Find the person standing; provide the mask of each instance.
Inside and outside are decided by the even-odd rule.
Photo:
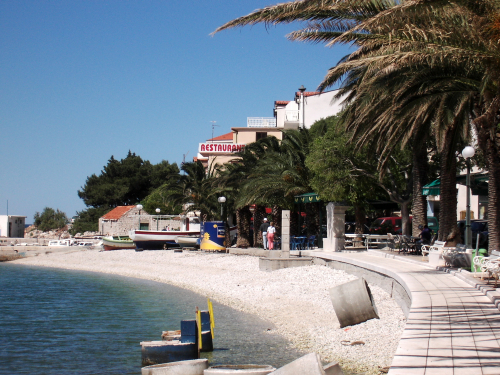
[[[272,221],[267,229],[267,233],[268,245],[269,250],[274,250],[274,238],[276,230]]]
[[[267,250],[268,246],[267,245],[267,230],[269,226],[269,223],[267,223],[267,218],[265,218],[264,217],[263,222],[260,227],[260,231],[262,236],[263,242],[263,246],[264,250]]]

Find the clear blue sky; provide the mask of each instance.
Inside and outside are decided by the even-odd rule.
[[[27,216],[27,223],[33,222],[33,215],[45,207],[59,208],[70,217],[86,207],[76,194],[91,174],[99,174],[112,155],[118,160],[126,157],[128,150],[155,164],[163,160],[179,164],[187,152],[189,160],[196,155],[198,144],[212,136],[211,121],[216,121],[215,136],[229,132],[231,127],[246,126],[246,117],[272,117],[274,100],[292,100],[295,91],[303,84],[309,91],[314,91],[329,68],[348,52],[347,48],[333,48],[287,41],[285,35],[298,24],[267,28],[261,25],[226,31],[213,36],[208,35],[222,24],[259,8],[278,3],[272,0],[162,1],[151,0],[65,1],[2,0],[0,7],[0,215],[10,214]]]

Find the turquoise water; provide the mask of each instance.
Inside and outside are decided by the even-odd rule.
[[[173,286],[147,281],[110,275],[25,266],[8,263],[0,263],[0,374],[30,374],[34,375],[67,374],[140,374],[141,354],[140,341],[161,340],[161,331],[179,329],[181,319],[194,319],[195,306],[206,310],[206,297]],[[279,336],[269,333],[273,326],[251,315],[240,312],[214,302],[215,327],[214,352],[202,354],[212,364],[267,364],[279,367],[299,357],[301,353],[287,348],[288,342]]]

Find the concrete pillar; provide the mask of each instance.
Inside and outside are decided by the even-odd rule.
[[[289,258],[290,254],[290,210],[282,210],[281,236],[281,248],[282,252],[281,253],[283,258]]]
[[[340,203],[330,202],[327,206],[327,238],[323,240],[323,251],[342,251],[345,247],[345,211],[350,207]]]

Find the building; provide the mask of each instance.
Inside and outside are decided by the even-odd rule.
[[[231,132],[208,140],[199,144],[198,155],[193,160],[203,162],[206,168],[216,164],[222,165],[233,159],[235,153],[242,150],[246,144],[252,143],[269,136],[273,136],[280,140],[283,136],[283,130],[305,128],[309,129],[313,123],[321,119],[337,114],[341,109],[342,99],[335,99],[338,90],[323,93],[315,92],[306,92],[302,86],[296,94],[293,101],[274,101],[273,117],[248,117],[246,127],[232,127]]]
[[[129,206],[118,206],[104,215],[99,220],[99,231],[101,235],[110,236],[128,236],[130,230],[134,229],[149,230],[162,230],[167,226],[172,230],[179,230],[181,225],[179,218],[174,218],[174,215],[149,215],[148,213],[134,205]]]
[[[274,106],[274,114],[276,121],[276,127],[283,129],[292,129],[305,128],[309,129],[318,120],[335,115],[341,111],[343,98],[337,99],[334,97],[338,94],[338,90],[320,93],[321,92],[306,92],[303,86],[295,94],[294,101],[275,101]]]
[[[0,237],[20,238],[24,238],[24,234],[25,226],[26,216],[6,215],[0,215]]]

